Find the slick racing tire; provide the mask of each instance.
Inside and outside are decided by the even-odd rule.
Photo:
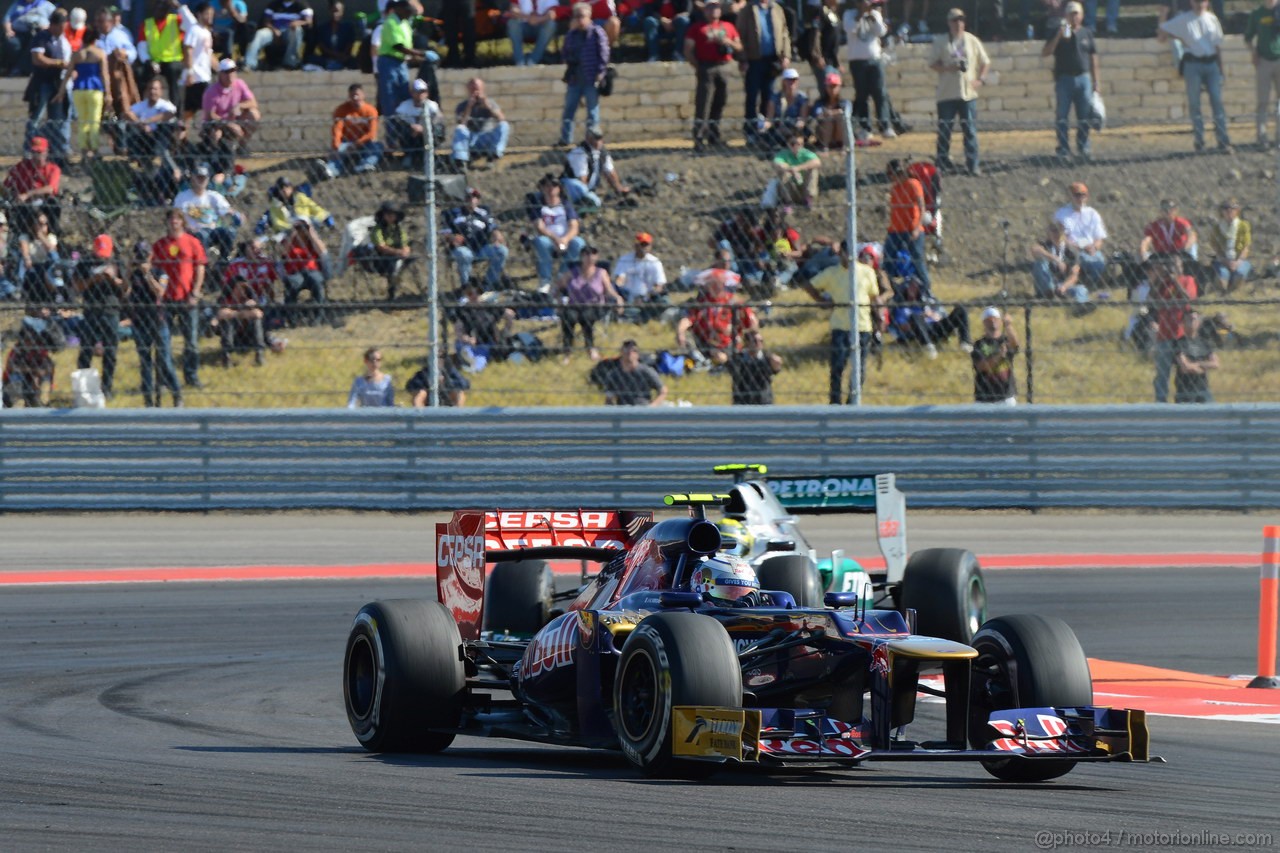
[[[987,723],[990,712],[1014,708],[1087,706],[1093,703],[1092,683],[1087,658],[1072,629],[1060,619],[1036,615],[1012,615],[989,620],[975,635],[971,645],[979,652],[972,669],[969,735],[972,748],[981,749],[999,735]],[[1038,760],[1007,759],[982,761],[986,771],[1003,781],[1038,782],[1063,776],[1074,767],[1074,762],[1066,760]]]
[[[915,609],[917,614],[917,633],[968,644],[986,619],[986,593],[984,579],[976,556],[970,551],[962,549],[925,549],[911,555],[904,572],[900,599],[902,610]]]
[[[823,606],[823,590],[821,580],[816,567],[806,555],[785,554],[767,558],[762,561],[756,571],[761,590],[774,590],[790,593],[795,600],[797,606],[803,608],[819,608]]]
[[[682,705],[740,708],[743,699],[741,670],[736,652],[725,627],[711,617],[691,612],[659,612],[644,619],[630,634],[620,655],[613,693],[615,724],[621,746],[628,759],[647,775],[692,778],[708,776],[718,768],[717,763],[675,759],[672,754],[672,707]]]
[[[546,562],[541,559],[495,563],[487,580],[484,619],[485,630],[508,634],[532,636],[550,621],[554,588],[554,577]]]
[[[430,729],[450,729],[459,726],[464,683],[464,668],[459,653],[461,638],[453,615],[438,602],[415,599],[379,601],[363,606],[356,616],[347,641],[343,677],[344,699],[350,726],[363,747],[372,752],[435,753],[447,748],[454,739],[454,734]]]

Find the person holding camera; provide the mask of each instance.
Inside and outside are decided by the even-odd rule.
[[[1052,56],[1056,101],[1056,155],[1062,159],[1070,156],[1068,115],[1074,106],[1077,122],[1076,144],[1079,156],[1086,161],[1090,159],[1089,123],[1093,116],[1092,99],[1100,84],[1095,40],[1093,32],[1082,24],[1083,8],[1080,3],[1073,0],[1067,4],[1065,14],[1059,26],[1042,48],[1042,57]]]
[[[704,19],[690,27],[686,34],[684,49],[685,60],[695,68],[697,77],[695,103],[694,152],[702,152],[707,146],[716,147],[724,145],[720,133],[720,122],[727,97],[734,52],[743,50],[738,31],[734,25],[722,20],[721,3],[717,0],[707,0],[703,9]]]
[[[982,315],[984,333],[983,337],[974,342],[971,355],[974,372],[975,388],[975,402],[1004,404],[1011,406],[1016,404],[1017,383],[1013,368],[1013,359],[1020,349],[1011,318],[993,306],[985,309]]]
[[[953,170],[954,166],[949,157],[953,123],[958,119],[963,136],[965,161],[968,174],[975,176],[981,175],[976,123],[978,88],[985,86],[990,60],[981,41],[966,30],[965,12],[953,7],[948,14],[948,34],[934,38],[930,56],[930,68],[938,74],[936,93],[938,123],[937,128],[936,163],[939,170]]]

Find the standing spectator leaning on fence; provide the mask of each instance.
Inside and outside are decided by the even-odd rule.
[[[1280,143],[1280,120],[1277,116],[1277,100],[1280,96],[1280,10],[1280,0],[1265,0],[1250,13],[1244,32],[1244,42],[1250,49],[1255,72],[1255,120],[1258,145],[1265,148],[1268,144],[1267,126],[1275,119],[1277,128],[1276,139]]]
[[[1183,335],[1177,342],[1176,349],[1175,403],[1213,403],[1214,399],[1209,387],[1208,371],[1219,369],[1219,360],[1211,340],[1201,334],[1201,315],[1193,307],[1185,311]]]
[[[575,116],[580,102],[586,101],[586,123],[588,127],[598,127],[600,122],[599,97],[599,86],[603,83],[610,57],[609,39],[603,28],[591,21],[591,5],[579,2],[572,9],[569,31],[564,38],[562,53],[566,66],[564,81],[567,86],[558,145],[567,147],[573,144]]]
[[[742,46],[740,69],[744,75],[745,104],[744,109],[744,131],[748,139],[754,138],[774,92],[774,81],[790,63],[792,50],[791,41],[782,6],[774,0],[751,0],[738,13],[737,22]]]
[[[117,357],[121,300],[127,292],[127,285],[114,259],[114,242],[109,234],[99,234],[93,241],[91,258],[80,261],[74,271],[73,282],[82,302],[84,319],[80,335],[80,348],[77,358],[77,369],[89,368],[96,353],[102,357],[101,390],[108,400],[112,398]]]
[[[1209,9],[1209,0],[1193,0],[1193,8],[1159,24],[1157,37],[1162,43],[1172,37],[1182,43],[1184,50],[1181,66],[1181,72],[1185,82],[1189,112],[1192,123],[1195,150],[1199,152],[1205,149],[1201,96],[1202,90],[1207,91],[1213,116],[1215,138],[1220,152],[1229,154],[1233,152],[1227,128],[1227,119],[1222,94],[1224,75],[1220,49],[1224,38],[1222,26],[1218,19]]]
[[[601,360],[590,371],[589,380],[604,391],[606,405],[659,406],[666,402],[667,388],[654,368],[642,362],[637,342],[629,339],[622,343],[619,357]]]
[[[1213,255],[1212,266],[1217,276],[1221,293],[1228,294],[1249,277],[1253,265],[1248,259],[1252,242],[1250,224],[1240,217],[1241,205],[1234,197],[1220,204],[1219,217],[1209,229],[1209,243]]]
[[[683,51],[685,59],[696,70],[695,117],[693,131],[695,152],[701,152],[709,146],[716,147],[723,145],[720,123],[727,97],[733,64],[733,53],[743,48],[735,25],[722,20],[722,10],[720,0],[706,0],[703,9],[704,19],[690,26],[686,33]]]
[[[169,210],[166,216],[166,234],[152,245],[150,264],[155,274],[168,278],[162,300],[168,320],[184,337],[182,368],[184,383],[189,388],[203,388],[199,378],[200,305],[206,273],[207,257],[201,241],[186,231],[184,212],[176,207]],[[161,332],[167,343],[172,333],[167,328]],[[180,404],[181,396],[175,394],[175,406]]]
[[[143,402],[146,407],[156,407],[162,402],[155,384],[158,378],[162,387],[170,390],[175,408],[183,405],[183,397],[174,366],[171,345],[171,333],[162,301],[167,288],[167,276],[151,264],[152,244],[140,240],[133,248],[133,265],[130,272],[128,298],[132,333],[138,356]]]
[[[772,386],[773,377],[782,370],[783,362],[782,357],[764,349],[764,340],[761,330],[749,330],[743,333],[743,349],[733,355],[727,365],[732,384],[732,405],[771,405],[774,401]]]
[[[860,260],[854,266],[852,287],[850,280],[850,267],[853,263],[847,242],[842,240],[839,247],[839,263],[823,270],[807,282],[801,282],[800,286],[814,300],[830,308],[829,404],[852,403],[852,395],[845,395],[844,372],[849,366],[853,350],[853,337],[850,319],[851,306],[856,305],[858,321],[858,340],[861,368],[860,384],[865,385],[867,370],[867,358],[874,333],[872,310],[881,303],[880,286],[874,269]]]
[[[923,219],[926,209],[924,191],[920,181],[911,176],[904,161],[896,159],[888,161],[887,174],[890,183],[888,232],[883,246],[885,261],[892,268],[898,264],[899,252],[907,254],[924,289],[924,296],[929,297],[933,296],[930,277],[925,256]]]
[[[515,66],[536,65],[541,63],[548,45],[556,32],[555,10],[559,4],[558,0],[512,0],[507,15],[507,32],[511,47]],[[526,37],[534,38],[535,42],[532,52],[526,56],[524,46]]]
[[[1020,348],[1013,325],[1012,318],[995,307],[987,307],[982,314],[984,335],[974,342],[971,356],[974,373],[975,402],[1011,405],[1016,405],[1017,386],[1013,360]]]
[[[65,36],[66,13],[59,8],[50,15],[48,28],[37,32],[32,39],[30,53],[33,67],[23,97],[28,106],[29,119],[26,130],[25,141],[28,148],[36,136],[43,135],[48,141],[49,159],[59,166],[65,165],[70,134],[65,86],[71,67],[72,50]]]
[[[1157,403],[1167,402],[1169,378],[1175,364],[1179,342],[1185,336],[1185,313],[1198,296],[1196,283],[1192,277],[1182,274],[1181,261],[1177,255],[1163,255],[1152,259],[1150,275],[1151,286],[1150,299],[1156,313],[1156,335],[1154,387],[1154,398]]]
[[[891,123],[890,107],[885,78],[881,40],[888,34],[888,28],[881,12],[882,0],[859,0],[856,8],[845,11],[842,22],[847,38],[845,53],[848,60],[855,93],[853,104],[855,131],[859,136],[869,136],[873,128],[867,102],[875,102],[875,126],[886,139],[898,136]]]
[[[1088,205],[1089,189],[1083,182],[1073,182],[1069,187],[1070,203],[1059,208],[1054,215],[1054,219],[1062,224],[1067,238],[1079,253],[1079,261],[1083,277],[1093,284],[1101,281],[1106,271],[1106,257],[1104,251],[1104,243],[1108,236],[1102,217],[1097,210]]]
[[[936,152],[936,166],[943,171],[954,170],[954,165],[949,158],[953,123],[958,120],[962,131],[966,168],[970,175],[977,176],[981,174],[976,120],[978,89],[985,85],[990,60],[983,44],[976,36],[966,31],[966,19],[962,10],[953,7],[948,14],[948,34],[934,38],[930,55],[930,68],[938,74],[936,94],[938,120]]]
[[[1074,107],[1077,123],[1076,143],[1079,156],[1087,161],[1091,157],[1090,138],[1090,122],[1093,116],[1092,96],[1099,88],[1098,60],[1093,32],[1082,24],[1082,6],[1073,0],[1067,4],[1065,15],[1042,49],[1042,56],[1052,56],[1056,104],[1056,155],[1062,159],[1070,156],[1068,115]]]
[[[393,376],[382,371],[383,356],[379,348],[373,347],[366,350],[364,354],[364,373],[356,377],[352,384],[346,408],[352,409],[366,407],[394,407],[394,391]]]
[[[451,142],[453,165],[459,171],[464,171],[469,167],[476,168],[472,158],[480,153],[498,160],[504,155],[510,133],[510,126],[497,102],[487,97],[484,80],[476,76],[467,82],[468,97],[457,105],[455,112],[456,123]]]

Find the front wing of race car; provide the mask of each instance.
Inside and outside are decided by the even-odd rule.
[[[783,765],[809,763],[857,764],[866,761],[977,761],[998,759],[1145,762],[1150,760],[1145,711],[1096,707],[1012,709],[991,714],[989,724],[997,737],[983,749],[968,749],[962,744],[895,741],[889,750],[872,750],[863,745],[861,728],[828,717],[819,710],[793,709],[755,709],[678,706],[672,709],[673,756],[685,759]]]

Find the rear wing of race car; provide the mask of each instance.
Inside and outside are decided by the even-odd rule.
[[[463,639],[478,639],[482,627],[487,562],[558,557],[606,562],[611,555],[628,549],[652,518],[652,513],[611,510],[568,510],[507,511],[458,510],[449,521],[436,524],[436,575],[438,600],[454,614]]]
[[[865,513],[875,512],[878,548],[885,559],[888,583],[895,583],[903,578],[908,557],[905,529],[905,495],[897,489],[895,474],[869,474],[813,477],[768,477],[766,465],[737,463],[714,466],[713,473],[733,475],[735,484],[741,484],[752,474],[758,475],[757,482],[764,484],[781,509],[793,512],[814,511],[835,511]]]

